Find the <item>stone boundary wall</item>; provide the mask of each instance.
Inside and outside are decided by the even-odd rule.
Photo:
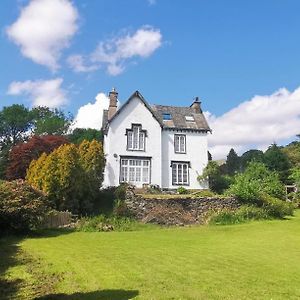
[[[126,194],[126,198],[125,202],[128,210],[135,218],[145,223],[155,223],[163,225],[177,225],[202,224],[207,221],[208,214],[212,211],[217,211],[225,209],[230,210],[236,210],[240,205],[236,199],[230,197],[226,198],[217,197],[181,198],[182,197],[174,198],[174,196],[162,199],[150,198],[145,198],[141,195],[137,195],[132,191],[128,190]]]

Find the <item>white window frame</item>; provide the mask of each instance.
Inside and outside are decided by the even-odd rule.
[[[174,149],[175,153],[181,153],[185,154],[186,152],[186,135],[179,134],[175,134],[174,137]]]
[[[142,126],[140,125],[132,125],[132,129],[131,130],[127,130],[127,150],[136,151],[145,151],[145,130],[142,130]]]
[[[121,158],[120,163],[120,182],[127,182],[135,184],[150,184],[151,160],[147,158]]]
[[[171,166],[172,170],[171,171],[172,181],[172,185],[189,185],[189,162],[171,162]]]

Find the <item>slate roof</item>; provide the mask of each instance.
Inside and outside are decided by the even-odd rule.
[[[110,122],[120,114],[123,109],[134,97],[138,97],[152,114],[153,116],[158,122],[162,128],[169,129],[173,129],[198,131],[202,131],[207,132],[211,130],[202,112],[196,114],[191,107],[180,107],[172,106],[154,105],[150,106],[148,103],[137,90],[120,108],[112,118],[108,122],[108,110],[104,110],[103,113],[102,127],[105,133],[107,133],[108,126]],[[171,120],[163,120],[163,114],[168,112],[171,116]],[[192,116],[194,119],[194,121],[190,121],[186,120],[186,116]]]
[[[177,129],[194,130],[207,131],[211,131],[205,118],[202,112],[198,113],[194,112],[193,108],[189,107],[164,106],[162,105],[152,105],[152,109],[161,121],[163,123],[163,127],[166,128],[173,129],[171,128]],[[167,113],[171,115],[171,120],[163,120],[163,113]],[[193,117],[194,121],[190,121],[186,119],[186,115],[187,116]]]

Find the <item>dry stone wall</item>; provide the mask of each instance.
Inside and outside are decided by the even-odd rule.
[[[163,225],[177,225],[181,226],[191,224],[201,224],[205,223],[209,215],[212,211],[227,210],[236,210],[240,205],[236,199],[230,197],[226,198],[211,197],[191,198],[175,198],[173,197],[161,199],[151,198],[145,198],[141,195],[136,195],[132,190],[128,190],[126,194],[126,198],[125,202],[129,213],[139,220],[146,223],[155,223]]]

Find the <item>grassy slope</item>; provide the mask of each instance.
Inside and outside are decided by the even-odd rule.
[[[40,259],[40,268],[45,275],[28,275],[23,266],[17,266],[6,271],[12,278],[21,277],[26,281],[35,284],[44,280],[43,284],[47,283],[49,274],[59,275],[59,280],[52,283],[53,289],[43,289],[42,294],[56,293],[74,294],[71,296],[61,295],[54,299],[130,299],[136,295],[136,299],[300,299],[300,212],[298,211],[295,217],[290,220],[255,222],[247,224],[230,226],[217,226],[165,229],[133,232],[89,233],[73,233],[52,237],[26,239],[20,242],[21,248],[34,257]]]

